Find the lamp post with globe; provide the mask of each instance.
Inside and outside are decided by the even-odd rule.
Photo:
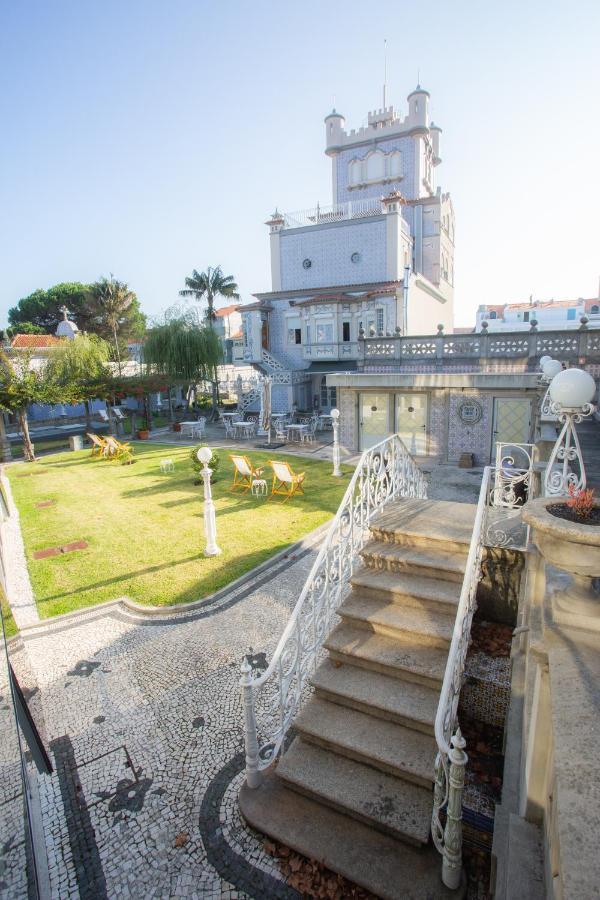
[[[545,472],[544,487],[546,496],[567,496],[570,489],[578,491],[586,488],[586,476],[583,458],[575,426],[586,416],[591,415],[595,408],[591,401],[594,397],[596,389],[595,381],[589,373],[577,368],[561,370],[552,378],[549,389],[551,411],[563,425],[552,452]],[[572,465],[579,469],[579,476]]]
[[[211,471],[209,467],[209,463],[212,457],[212,450],[207,446],[199,448],[196,455],[199,461],[203,466],[200,473],[202,477],[204,486],[204,528],[206,543],[204,554],[206,556],[215,556],[221,554],[222,551],[216,543],[216,520],[214,503],[212,499],[211,482]]]
[[[339,432],[339,425],[340,411],[336,408],[332,408],[330,412],[332,418],[333,436],[333,449],[332,453],[333,457],[333,466],[334,466],[332,475],[335,477],[341,477],[343,473],[342,473],[340,465],[341,460],[340,457]]]

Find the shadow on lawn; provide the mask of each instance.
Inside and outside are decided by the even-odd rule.
[[[221,564],[217,569],[213,568],[188,588],[177,593],[166,603],[155,604],[149,603],[145,604],[139,597],[133,597],[135,602],[150,606],[157,605],[167,608],[173,605],[201,600],[224,588],[233,581],[250,571],[270,557],[291,546],[291,542],[287,541],[232,558],[220,557]],[[202,563],[206,560],[200,546],[198,553],[172,562],[163,563],[107,579],[69,591],[42,598],[36,602],[42,612],[46,604],[78,595],[83,598],[91,591],[98,590],[143,576],[148,575],[194,562]],[[115,588],[115,597],[98,599],[97,603],[82,604],[73,608],[87,608],[112,599],[116,599],[120,592]],[[212,556],[211,563],[216,559]]]

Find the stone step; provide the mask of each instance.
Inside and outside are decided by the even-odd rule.
[[[324,645],[329,652],[332,659],[378,672],[399,679],[408,680],[424,684],[439,691],[443,681],[448,653],[440,648],[425,644],[413,636],[399,636],[394,638],[367,632],[366,630],[347,623],[341,623],[331,632]]]
[[[416,682],[402,681],[353,665],[335,663],[328,657],[321,664],[311,680],[317,696],[350,708],[433,735],[439,696],[437,691]]]
[[[393,573],[385,571],[374,571],[363,568],[354,573],[350,581],[353,590],[364,596],[425,610],[429,609],[445,613],[449,616],[455,617],[462,586],[454,582],[420,575]]]
[[[454,626],[454,618],[431,609],[420,609],[362,595],[358,592],[352,592],[337,611],[342,620],[365,630],[393,638],[409,635],[425,644],[449,650]]]
[[[462,551],[450,550],[440,547],[434,548],[405,546],[387,541],[378,541],[372,540],[365,545],[360,554],[365,566],[372,570],[381,570],[394,573],[421,576],[462,583],[467,559],[467,550]]]
[[[297,737],[278,764],[277,774],[290,788],[327,805],[383,832],[419,846],[427,843],[429,838],[432,806],[432,794],[430,789],[411,784],[358,762],[331,752]]]
[[[471,539],[476,509],[476,504],[461,503],[438,500],[403,500],[395,504],[391,504],[371,520],[370,531],[376,539],[392,542],[406,546],[423,546],[429,549],[437,548],[461,552],[467,551]]]
[[[296,718],[295,727],[305,740],[344,756],[423,787],[431,787],[434,780],[434,768],[437,746],[434,738],[396,723],[388,722],[365,713],[329,702],[318,697],[312,697]]]
[[[273,773],[267,775],[259,788],[249,789],[244,783],[239,798],[241,811],[246,821],[254,828],[308,858],[320,861],[323,865],[384,900],[461,900],[465,893],[465,882],[458,891],[450,891],[441,882],[441,858],[431,843],[423,848],[413,847],[326,806],[287,788],[281,779]]]

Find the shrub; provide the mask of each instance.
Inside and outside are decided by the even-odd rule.
[[[193,471],[199,476],[203,466],[198,460],[197,455],[198,450],[205,445],[203,444],[199,444],[190,451],[190,457]],[[216,451],[213,450],[211,459],[208,465],[212,472],[211,481],[214,482],[217,480],[216,474],[220,464],[220,458]],[[193,482],[196,484],[201,483],[202,479],[199,477]]]
[[[575,489],[573,485],[569,485],[569,499],[567,501],[567,506],[572,509],[578,518],[583,519],[588,519],[594,507],[594,489],[579,490]]]

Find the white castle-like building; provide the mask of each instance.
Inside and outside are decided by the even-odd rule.
[[[361,335],[423,335],[435,333],[439,325],[452,332],[453,324],[454,240],[455,224],[451,196],[436,185],[436,171],[440,164],[440,128],[430,120],[429,93],[418,86],[408,97],[408,113],[403,117],[391,106],[369,113],[366,127],[346,131],[344,116],[333,110],[325,119],[326,154],[331,160],[333,205],[289,213],[274,212],[269,219],[272,291],[255,295],[256,302],[242,307],[243,335],[233,350],[236,362],[250,364],[273,376],[275,389],[273,393],[273,408],[328,408],[335,403],[335,389],[327,390],[325,374],[356,369]],[[258,399],[248,398],[246,408],[251,409]]]

